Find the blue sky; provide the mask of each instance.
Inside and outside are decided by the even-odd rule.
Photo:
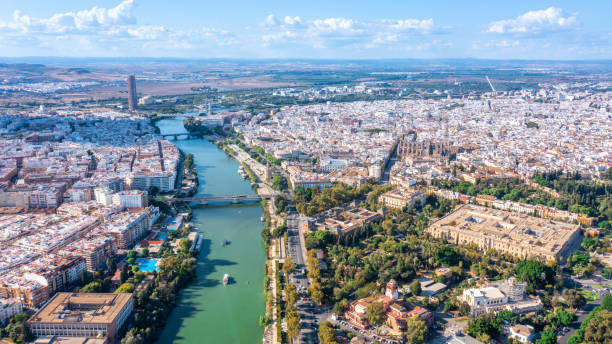
[[[535,59],[612,59],[612,25],[609,17],[612,12],[612,1],[537,1],[401,0],[354,1],[336,0],[280,1],[262,0],[240,1],[152,0],[71,0],[51,1],[31,0],[9,1],[0,1],[0,56],[137,57],[236,58],[448,58]]]

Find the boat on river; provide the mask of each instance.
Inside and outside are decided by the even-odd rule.
[[[223,280],[223,284],[226,285],[229,283],[230,278],[229,274],[225,273],[227,274],[224,274]]]

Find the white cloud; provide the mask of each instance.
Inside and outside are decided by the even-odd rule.
[[[294,43],[317,48],[324,48],[346,46],[372,48],[386,44],[411,41],[418,41],[437,30],[442,33],[435,25],[433,19],[415,19],[393,20],[387,19],[367,21],[361,21],[349,18],[339,17],[322,18],[311,20],[302,20],[299,16],[280,19],[271,14],[266,19],[262,26],[265,30],[261,37],[265,45]]]
[[[226,31],[204,26],[198,29],[182,29],[161,25],[136,25],[137,20],[133,13],[134,0],[120,0],[116,7],[109,8],[93,7],[89,9],[54,14],[45,18],[37,18],[15,11],[10,22],[0,22],[0,42],[8,41],[28,43],[27,49],[37,49],[49,55],[51,49],[56,50],[61,54],[80,55],[78,54],[103,56],[110,53],[130,54],[148,52],[152,55],[165,54],[173,50],[186,52],[209,49],[215,47],[234,45],[237,41],[235,35]],[[298,23],[299,18],[287,18],[286,23]],[[20,44],[14,43],[10,45],[16,47]],[[65,51],[67,45],[71,49]]]
[[[434,28],[434,22],[432,18],[424,20],[411,19],[392,21],[384,21],[389,24],[391,28],[402,31],[419,31],[425,33],[431,32]]]
[[[496,21],[489,24],[486,32],[501,34],[536,34],[570,29],[576,25],[576,14],[566,14],[562,9],[554,7],[550,7],[544,10],[530,11],[519,16],[514,19]]]
[[[57,13],[48,18],[36,18],[21,14],[18,10],[13,13],[13,20],[7,23],[0,24],[0,29],[29,33],[55,34],[71,32],[73,33],[88,32],[94,29],[106,29],[118,25],[122,25],[135,24],[136,20],[132,14],[133,0],[125,0],[113,8],[108,9],[95,6],[88,10],[83,10],[76,12]]]

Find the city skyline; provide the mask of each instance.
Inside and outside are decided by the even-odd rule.
[[[480,2],[456,3],[449,1],[439,1],[434,4],[395,4],[386,1],[376,4],[337,2],[332,5],[316,2],[305,4],[267,2],[255,4],[244,2],[200,4],[194,1],[184,2],[181,8],[155,1],[145,3],[137,0],[64,1],[60,4],[27,1],[0,4],[0,42],[4,47],[3,57],[49,56],[76,57],[173,57],[196,58],[304,58],[319,59],[450,58],[583,60],[608,59],[612,51],[612,34],[605,17],[612,5],[587,6],[567,1],[552,1],[535,4],[525,1],[509,3],[484,4]]]

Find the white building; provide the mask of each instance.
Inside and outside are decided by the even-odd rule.
[[[97,203],[107,206],[109,206],[113,204],[113,194],[111,190],[104,188],[99,187],[94,190],[94,192],[95,198]]]
[[[535,298],[525,297],[525,291],[526,283],[519,283],[513,278],[481,288],[476,288],[464,290],[463,294],[458,298],[462,301],[467,303],[470,307],[470,314],[475,317],[485,313],[492,312],[496,313],[504,310],[508,310],[520,314],[539,310],[543,307],[540,299],[536,297]]]
[[[504,329],[509,338],[515,339],[522,343],[532,343],[535,336],[534,328],[532,326],[528,325],[516,324],[518,325],[510,326]]]
[[[175,184],[176,174],[165,172],[155,174],[134,174],[131,178],[130,183],[131,189],[145,190],[149,190],[150,187],[155,187],[161,192],[167,192],[172,190],[175,188]]]
[[[126,191],[121,191],[113,195],[113,203],[121,206],[127,208],[142,208],[146,207],[147,203],[147,192],[140,190],[124,190]]]
[[[348,163],[346,160],[340,159],[336,159],[325,157],[320,160],[319,167],[322,172],[331,172],[339,170],[345,169],[348,167]]]
[[[368,167],[368,171],[369,177],[375,179],[375,180],[379,180],[382,176],[382,170],[381,166],[377,165],[372,165]]]
[[[484,287],[486,288],[472,289],[468,289],[464,291],[460,299],[465,302],[470,306],[471,310],[473,316],[477,316],[480,314],[475,314],[481,309],[485,310],[489,307],[493,307],[505,304],[508,302],[508,298],[497,288],[493,287]]]
[[[22,312],[23,308],[23,304],[17,300],[12,298],[10,299],[0,299],[0,323],[4,323],[17,314]]]
[[[50,208],[57,208],[61,203],[62,199],[62,193],[57,189],[53,187],[44,187],[42,186],[30,192],[29,203],[30,208],[43,208],[41,209]]]
[[[68,190],[67,191],[64,196],[65,201],[70,202],[82,202],[91,201],[93,197],[92,192],[92,190],[88,188],[72,188]]]

